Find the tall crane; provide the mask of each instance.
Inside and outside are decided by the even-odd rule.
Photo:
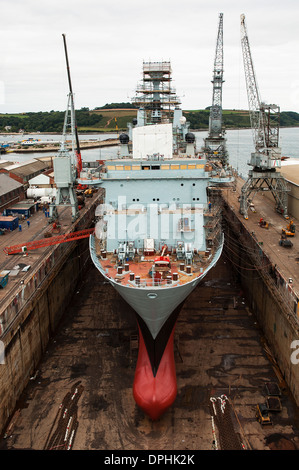
[[[75,115],[74,98],[72,87],[70,71],[68,56],[65,34],[62,34],[63,38],[67,71],[69,87],[68,103],[67,107],[67,111],[65,117],[63,133],[64,139],[65,142],[65,137],[67,133],[67,127],[68,123],[67,122],[69,112],[70,110],[70,118],[71,136],[73,141],[76,140],[76,149],[72,141],[72,147],[73,146],[72,150],[75,151],[76,157],[76,161],[77,177],[79,177],[82,170],[82,160],[80,146],[76,121]]]
[[[212,105],[210,109],[209,124],[209,130],[208,137],[204,139],[204,151],[207,157],[210,162],[220,161],[224,167],[226,166],[228,158],[226,147],[225,130],[223,127],[222,110],[222,84],[224,83],[223,76],[223,13],[219,13],[219,21],[215,57],[214,61],[213,80],[212,79],[213,88]]]
[[[58,154],[53,163],[54,169],[54,179],[57,190],[56,198],[50,205],[50,223],[58,218],[58,214],[57,207],[68,205],[72,207],[72,221],[75,221],[79,215],[78,201],[75,190],[76,176],[79,176],[82,169],[82,164],[79,140],[78,135],[75,117],[75,111],[73,95],[68,58],[65,35],[62,34],[63,38],[69,86],[69,90],[68,99],[63,128],[63,136]],[[68,130],[70,126],[71,148],[71,153],[67,145]],[[76,153],[76,165],[73,159]]]
[[[279,124],[280,110],[279,106],[273,104],[268,105],[261,101],[260,95],[254,70],[244,14],[241,14],[241,42],[248,99],[251,126],[253,133],[253,137],[255,152],[251,154],[251,160],[249,164],[254,168],[249,171],[248,178],[241,190],[240,207],[240,213],[246,218],[248,218],[248,208],[251,201],[249,196],[259,191],[270,190],[276,202],[276,210],[285,217],[287,218],[287,192],[288,190],[286,181],[277,170],[281,167],[281,151],[279,147]]]

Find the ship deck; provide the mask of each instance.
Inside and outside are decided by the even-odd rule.
[[[182,285],[192,281],[202,275],[209,264],[213,256],[212,251],[199,253],[195,255],[192,263],[186,264],[184,260],[178,260],[176,255],[166,254],[170,262],[170,267],[166,267],[160,268],[161,275],[161,279],[153,278],[150,271],[155,262],[155,257],[159,257],[159,254],[153,254],[137,256],[132,260],[125,262],[125,264],[120,266],[117,261],[117,255],[113,253],[106,253],[106,259],[98,253],[99,260],[107,277],[111,278],[117,282],[124,285],[128,285],[132,287],[159,287],[163,287],[173,285]]]

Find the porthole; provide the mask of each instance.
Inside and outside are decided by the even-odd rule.
[[[151,299],[155,299],[158,295],[157,293],[150,292],[152,293],[148,293],[147,296],[147,297]]]

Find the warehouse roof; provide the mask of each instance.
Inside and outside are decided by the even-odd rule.
[[[23,187],[23,184],[18,182],[7,175],[3,173],[0,173],[0,196],[20,187]]]
[[[0,169],[2,168],[6,168],[6,166],[11,165],[14,163],[6,160],[4,160],[0,159]]]
[[[45,162],[44,162],[36,160],[31,160],[26,162],[10,165],[5,166],[5,170],[14,174],[21,177],[30,175],[39,171],[43,171],[43,170],[48,168],[50,166]]]

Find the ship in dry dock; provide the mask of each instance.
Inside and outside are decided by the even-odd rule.
[[[133,393],[136,403],[155,421],[174,403],[177,392],[176,376],[173,349],[173,341],[176,321],[185,300],[217,262],[222,253],[223,241],[220,209],[211,198],[210,189],[232,180],[221,164],[212,165],[205,151],[196,151],[195,136],[189,129],[189,125],[182,113],[179,100],[172,85],[171,62],[144,62],[141,84],[137,88],[134,103],[138,106],[137,119],[128,126],[128,133],[120,136],[120,152],[117,159],[106,161],[101,170],[100,185],[105,191],[105,203],[97,208],[95,234],[90,239],[90,249],[92,260],[100,272],[135,311],[139,332],[139,349],[133,388]]]

